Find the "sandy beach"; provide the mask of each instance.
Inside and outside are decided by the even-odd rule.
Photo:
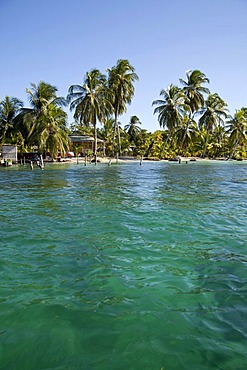
[[[131,157],[121,157],[117,159],[118,158],[102,157],[98,157],[97,159],[97,163],[102,164],[107,164],[112,165],[110,164],[125,163],[131,163],[135,162],[139,163],[152,162],[171,162],[179,163],[179,160],[157,159],[145,158],[141,160],[141,158]],[[228,159],[223,158],[211,159],[207,158],[191,157],[180,157],[180,163],[198,162],[209,161],[214,161],[216,160],[225,161]],[[71,158],[63,158],[61,161],[52,163],[74,163],[85,164],[85,158],[80,156],[77,160],[76,156]],[[95,163],[90,160],[92,159],[88,159],[86,164],[93,164]]]

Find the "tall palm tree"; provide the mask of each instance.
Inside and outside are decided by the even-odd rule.
[[[200,129],[205,128],[206,132],[206,137],[203,154],[203,157],[205,157],[208,141],[210,132],[211,134],[213,130],[213,129],[224,124],[224,118],[227,118],[227,104],[220,98],[218,94],[214,93],[216,94],[210,94],[205,102],[205,108],[204,108],[198,113],[202,113],[202,115],[199,120],[198,123]]]
[[[131,101],[134,95],[134,82],[139,79],[138,75],[135,72],[135,70],[128,60],[124,59],[119,59],[116,65],[110,69],[107,69],[108,73],[108,86],[111,96],[112,109],[114,116],[114,123],[113,146],[113,154],[114,156],[115,139],[116,133],[118,133],[119,151],[121,156],[121,151],[120,132],[118,122],[119,115],[123,114],[127,110],[126,105],[131,103]]]
[[[163,96],[164,99],[160,99],[153,101],[152,105],[156,105],[156,108],[154,110],[154,114],[158,113],[158,119],[160,127],[167,128],[172,138],[175,129],[178,127],[182,120],[184,113],[185,104],[184,103],[184,94],[182,90],[178,87],[172,84],[166,89],[162,89],[159,96]]]
[[[184,146],[185,141],[187,141],[186,136],[188,137],[188,131],[189,127],[194,127],[194,117],[198,110],[204,107],[204,101],[205,103],[204,94],[210,94],[209,89],[201,85],[209,83],[209,79],[205,75],[205,74],[198,70],[190,70],[186,72],[187,80],[179,79],[179,80],[183,87],[183,91],[185,96],[185,100],[184,102],[187,107],[187,111],[188,119],[185,117],[184,122],[182,129],[184,129],[184,135],[182,139],[181,138],[181,142],[180,149]]]
[[[194,113],[204,106],[204,95],[202,94],[208,94],[210,93],[209,89],[203,86],[202,85],[206,83],[209,83],[209,79],[205,76],[205,74],[198,70],[190,70],[186,72],[186,74],[187,80],[179,79],[180,83],[184,86],[183,89],[184,95],[185,93],[186,101],[185,101],[190,107],[190,118],[193,118]]]
[[[107,114],[107,109],[109,109],[107,105],[108,100],[106,94],[106,79],[105,75],[101,74],[98,69],[94,69],[89,72],[87,72],[85,76],[83,85],[74,85],[70,86],[68,92],[67,99],[70,104],[70,109],[74,111],[74,118],[82,122],[86,125],[92,124],[94,128],[94,149],[95,165],[97,162],[97,120],[102,123],[104,119]]]
[[[230,159],[235,156],[236,151],[239,144],[244,142],[246,141],[247,125],[247,108],[240,108],[242,109],[236,111],[234,117],[230,117],[228,121],[227,122],[228,126],[228,130],[227,131],[230,135],[229,140],[233,147],[232,151],[230,154],[229,159]]]
[[[14,124],[14,120],[23,106],[23,102],[16,98],[6,96],[4,100],[0,102],[0,144],[4,143],[6,139],[7,140],[10,139],[12,134],[13,134]]]

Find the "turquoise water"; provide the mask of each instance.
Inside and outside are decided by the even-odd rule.
[[[93,370],[123,369],[128,370],[181,370],[185,369],[196,370],[245,370],[247,365],[246,341],[247,337],[247,162],[170,163],[135,162],[117,165],[91,165],[61,164],[47,165],[44,171],[21,166],[0,169],[0,252],[0,370],[78,369]]]

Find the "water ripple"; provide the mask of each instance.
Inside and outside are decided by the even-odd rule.
[[[193,368],[198,370],[219,369],[245,370],[247,325],[246,295],[247,291],[246,269],[247,255],[246,190],[247,164],[232,162],[197,163],[185,165],[166,163],[136,163],[107,166],[47,165],[45,171],[31,170],[23,166],[0,169],[1,223],[0,299],[1,305],[0,352],[1,370],[75,369],[153,369],[180,370]]]

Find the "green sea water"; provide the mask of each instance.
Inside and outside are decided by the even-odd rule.
[[[109,167],[105,165],[50,164],[42,171],[36,167],[31,172],[28,166],[15,166],[0,169],[0,370],[111,370],[184,370],[245,370],[247,366],[247,168],[247,162],[212,162],[184,163],[144,162],[123,163]]]

